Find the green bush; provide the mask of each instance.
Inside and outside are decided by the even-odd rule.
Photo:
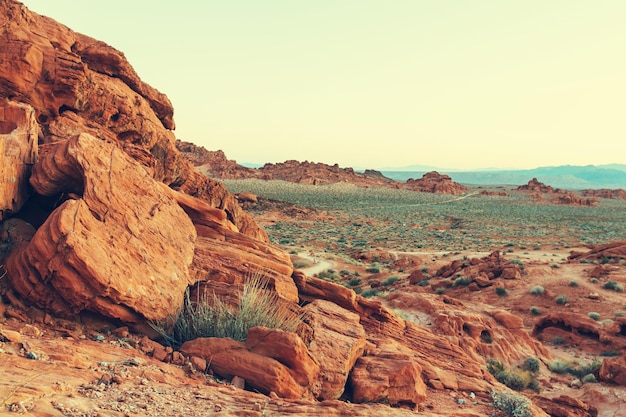
[[[531,405],[530,401],[526,397],[505,391],[499,392],[495,391],[491,391],[492,402],[496,408],[511,417],[534,417],[529,409]]]
[[[540,368],[540,361],[537,359],[533,357],[529,357],[525,359],[524,364],[524,369],[525,369],[531,372],[538,372]]]
[[[364,290],[361,294],[362,297],[368,298],[379,295],[381,293],[378,290],[370,288],[371,289]]]
[[[351,287],[353,287],[361,284],[361,280],[362,279],[354,277],[356,278],[353,278],[348,281],[348,285]]]
[[[536,315],[538,315],[542,313],[542,312],[540,308],[535,306],[531,306],[530,309],[531,314]]]
[[[317,274],[317,277],[324,280],[332,282],[335,282],[341,278],[341,277],[338,271],[332,269],[328,269]]]
[[[586,315],[590,318],[596,321],[598,321],[601,317],[601,315],[599,313],[595,312],[590,312]]]
[[[562,294],[555,297],[555,302],[560,305],[564,305],[568,303],[569,301],[568,297],[566,295],[562,295]]]
[[[555,360],[548,363],[548,369],[552,372],[558,374],[563,374],[567,373],[570,368],[569,364],[566,362],[558,360]]]
[[[487,359],[487,371],[491,373],[497,380],[512,389],[519,391],[526,389],[534,378],[528,371],[522,371],[515,369],[507,368],[501,361],[494,359]]]
[[[623,285],[614,281],[610,280],[608,280],[603,286],[603,288],[616,291],[619,292],[623,292],[624,290]]]
[[[503,297],[507,295],[507,290],[503,287],[495,287],[495,292],[498,296]]]
[[[471,280],[469,278],[465,277],[459,277],[454,281],[453,286],[453,287],[464,286],[468,286],[471,282]]]
[[[531,295],[540,295],[544,294],[545,290],[541,285],[539,285],[532,287],[529,291]]]
[[[520,270],[524,270],[524,265],[522,261],[518,259],[514,259],[510,261],[513,264],[515,264],[519,266]]]
[[[430,281],[427,279],[423,279],[418,282],[418,286],[426,286],[430,285]]]
[[[569,282],[569,286],[572,287],[578,287],[578,282],[574,280],[572,280]]]
[[[206,295],[193,301],[190,298],[188,289],[185,293],[183,305],[178,314],[160,323],[153,323],[152,327],[163,336],[167,344],[177,347],[187,341],[202,337],[210,337],[229,338],[239,341],[245,341],[249,328],[257,326],[280,329],[291,332],[295,331],[301,322],[302,317],[294,312],[275,292],[268,289],[268,279],[259,274],[255,274],[248,277],[242,288],[239,304],[235,309],[214,294],[210,297]]]
[[[392,276],[388,278],[381,282],[381,286],[389,286],[400,280],[400,277],[396,276]]]

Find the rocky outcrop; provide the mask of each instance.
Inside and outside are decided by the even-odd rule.
[[[587,252],[579,252],[575,251],[568,256],[568,260],[572,262],[579,262],[583,260],[588,261],[599,261],[606,260],[610,262],[617,262],[626,258],[626,241],[619,241],[617,242],[613,242],[603,245],[597,245]]]
[[[608,358],[604,358],[598,372],[599,380],[615,384],[626,386],[626,358],[622,357]]]
[[[60,195],[59,205],[36,232],[29,243],[13,249],[6,266],[13,289],[30,302],[61,315],[74,314],[82,310],[90,310],[131,323],[136,322],[142,317],[154,320],[165,318],[181,305],[183,293],[188,284],[188,267],[192,259],[196,235],[192,222],[175,200],[163,192],[163,186],[150,177],[144,169],[116,147],[85,134],[52,147],[34,167],[30,181],[35,191],[44,196]]]
[[[571,192],[565,192],[560,195],[558,195],[554,198],[554,202],[558,204],[562,204],[580,206],[594,206],[598,204],[598,199],[594,197],[585,198],[578,196]]]
[[[214,151],[207,151],[204,147],[188,142],[177,140],[176,146],[183,156],[188,160],[200,171],[213,178],[233,179],[248,178],[257,178],[257,171],[240,165],[235,161],[228,159],[222,150]]]
[[[528,191],[536,193],[541,193],[552,194],[560,192],[560,189],[555,189],[551,186],[545,184],[541,182],[536,178],[532,178],[526,185],[517,186],[517,190],[522,191]]]
[[[468,189],[464,186],[453,181],[449,175],[441,174],[435,171],[431,171],[423,175],[421,179],[408,179],[405,185],[406,188],[416,191],[443,194],[448,194],[457,195],[466,193]]]
[[[626,190],[622,189],[616,189],[612,190],[608,189],[588,189],[581,192],[582,196],[587,197],[592,197],[610,199],[619,199],[626,200]]]
[[[267,242],[267,235],[239,206],[237,202],[222,185],[195,170],[188,161],[181,157],[175,146],[173,109],[167,97],[140,80],[122,52],[92,38],[75,32],[51,19],[37,15],[16,1],[3,1],[0,5],[0,24],[4,29],[0,37],[0,98],[10,97],[15,102],[26,103],[33,107],[36,119],[43,133],[39,143],[46,144],[64,141],[82,133],[88,133],[102,140],[112,142],[146,168],[153,178],[175,189],[208,201],[212,206],[227,211],[231,222],[236,225],[239,231],[254,238]]]
[[[470,283],[475,283],[481,288],[494,285],[496,279],[517,279],[521,278],[521,269],[519,264],[513,263],[506,258],[501,256],[499,251],[495,251],[488,256],[483,258],[472,258],[464,260],[455,260],[448,264],[443,266],[435,273],[435,277],[444,279],[435,280],[431,285],[433,289],[444,288],[449,288],[453,286],[457,286],[453,277],[464,277],[469,281],[463,285]]]
[[[38,151],[38,141],[39,127],[35,119],[35,112],[31,106],[6,100],[0,102],[0,161],[3,161],[0,165],[0,222],[11,215],[18,212],[29,197],[28,179],[32,165],[37,161]]]

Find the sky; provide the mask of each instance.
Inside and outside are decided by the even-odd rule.
[[[415,164],[456,169],[502,168],[507,169],[533,168],[538,166],[626,163],[626,1],[620,0],[472,0],[127,0],[23,0],[30,10],[53,18],[75,30],[105,42],[124,53],[141,78],[168,96],[173,103],[177,138],[215,150],[222,149],[228,158],[243,163],[281,162],[292,159],[363,168],[401,167]]]

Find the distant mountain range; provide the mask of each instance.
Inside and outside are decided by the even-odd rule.
[[[435,170],[441,173],[450,175],[454,181],[464,184],[481,185],[507,184],[512,185],[520,185],[525,184],[533,178],[553,187],[569,189],[597,189],[606,188],[611,189],[626,188],[626,164],[608,164],[597,166],[593,165],[581,166],[566,165],[562,166],[544,167],[522,170],[508,170],[488,169],[471,171],[449,170],[438,168],[417,165],[395,169],[390,168],[381,171],[386,177],[403,182],[410,178],[420,178],[424,173]]]

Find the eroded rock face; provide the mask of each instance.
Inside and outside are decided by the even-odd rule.
[[[425,400],[427,396],[427,389],[422,377],[422,367],[416,362],[412,351],[392,340],[377,340],[375,347],[368,349],[367,354],[358,360],[350,376],[350,384],[353,394],[353,401],[357,403],[368,402],[384,402],[392,405],[403,404],[417,405]]]
[[[200,338],[186,342],[181,346],[180,350],[184,355],[202,357],[209,363],[210,368],[220,376],[230,379],[237,376],[245,380],[246,384],[266,394],[273,392],[277,395],[284,398],[311,398],[311,394],[308,389],[309,378],[316,376],[314,365],[304,371],[305,363],[311,363],[301,339],[293,345],[289,344],[279,343],[286,351],[268,351],[260,339],[261,335],[257,333],[248,344],[224,338]],[[281,359],[287,359],[287,363],[296,367],[292,370],[289,366],[271,357],[277,356]],[[268,337],[275,337],[282,338],[285,342],[285,335],[278,335],[274,332]],[[300,359],[304,361],[299,364]]]
[[[603,359],[602,364],[599,370],[599,380],[620,385],[626,386],[626,358],[622,357],[616,357],[614,358],[607,358]]]
[[[141,317],[156,320],[165,318],[181,305],[184,290],[188,284],[188,267],[192,260],[196,235],[192,222],[175,200],[163,192],[163,186],[150,177],[144,169],[113,145],[84,134],[51,148],[33,169],[31,184],[38,193],[44,195],[59,195],[62,202],[37,231],[30,242],[12,252],[6,265],[12,287],[24,298],[57,314],[67,315],[87,309],[128,322],[136,322]]]
[[[568,261],[579,262],[582,260],[587,260],[589,261],[594,260],[599,261],[605,259],[611,262],[617,262],[626,258],[626,241],[616,241],[618,242],[613,242],[603,245],[597,245],[587,252],[574,252],[568,256]]]
[[[115,143],[131,157],[146,167],[152,177],[180,191],[207,201],[212,206],[229,212],[229,219],[240,232],[261,241],[268,242],[267,235],[242,209],[221,183],[212,180],[194,169],[180,154],[175,146],[173,109],[167,97],[142,81],[120,51],[90,37],[77,33],[49,18],[37,15],[16,1],[3,1],[0,5],[0,25],[3,29],[0,39],[0,98],[12,97],[12,101],[26,103],[34,108],[36,118],[43,132],[40,143],[47,144],[67,140],[81,133],[88,133],[100,139]]]
[[[448,194],[457,195],[466,193],[468,189],[464,186],[453,181],[450,176],[433,171],[425,174],[419,179],[408,179],[405,187],[416,191],[443,194]]]
[[[34,109],[30,106],[6,100],[0,102],[0,222],[13,213],[17,213],[21,209],[28,197],[28,179],[30,175],[31,166],[37,161],[38,151],[38,138],[39,128],[36,122]]]

